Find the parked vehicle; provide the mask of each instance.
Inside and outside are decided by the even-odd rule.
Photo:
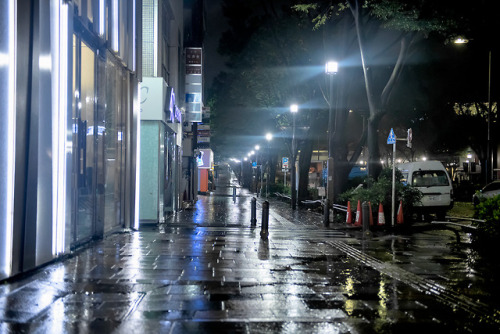
[[[443,164],[438,161],[422,161],[416,162],[398,164],[397,167],[403,174],[404,182],[416,188],[422,192],[422,198],[419,204],[414,207],[416,214],[428,214],[432,213],[436,214],[438,220],[444,220],[447,211],[452,208],[454,203],[453,198],[453,189],[451,180]]]
[[[479,204],[480,200],[481,197],[488,198],[490,198],[500,194],[500,181],[494,181],[488,184],[476,193],[473,196],[473,204],[475,205]]]

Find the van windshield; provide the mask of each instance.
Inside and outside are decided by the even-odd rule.
[[[439,170],[421,170],[413,172],[412,185],[416,187],[424,187],[445,186],[449,186],[449,182],[445,171]]]

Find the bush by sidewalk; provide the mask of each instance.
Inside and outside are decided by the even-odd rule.
[[[478,236],[482,241],[489,242],[495,242],[500,241],[500,195],[490,198],[482,198],[479,203],[475,208],[475,214],[477,219],[484,220],[484,222],[476,222],[479,231]]]
[[[384,168],[377,181],[367,178],[364,182],[362,187],[353,188],[340,195],[340,199],[344,205],[349,201],[355,204],[359,201],[363,202],[364,201],[370,202],[377,207],[379,203],[382,203],[386,214],[391,212],[392,184],[392,168]],[[397,202],[402,201],[403,203],[403,212],[405,216],[405,221],[411,218],[413,206],[417,204],[422,199],[422,194],[418,189],[400,182],[403,177],[402,173],[398,170],[396,170],[396,196]]]

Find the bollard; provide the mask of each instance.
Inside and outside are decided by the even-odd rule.
[[[369,233],[369,215],[371,214],[369,208],[368,202],[363,202],[362,205],[362,229],[363,233]]]
[[[233,186],[233,200],[235,200],[236,196],[236,186]]]
[[[329,199],[325,199],[324,202],[324,210],[323,223],[325,227],[328,227],[329,225],[329,218],[330,214],[329,205],[330,207]]]
[[[261,238],[266,239],[267,239],[269,234],[268,230],[269,218],[269,203],[268,201],[264,201],[262,205],[262,214],[261,233],[260,231]]]
[[[256,226],[257,219],[256,218],[256,198],[254,197],[252,197],[251,204],[251,226],[254,227]]]

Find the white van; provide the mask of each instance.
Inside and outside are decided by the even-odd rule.
[[[423,195],[421,203],[414,207],[417,213],[427,214],[428,213],[435,213],[439,220],[443,220],[447,211],[453,207],[453,190],[451,180],[443,164],[439,161],[422,161],[416,162],[398,164],[397,167],[403,174],[403,181],[421,191]]]

